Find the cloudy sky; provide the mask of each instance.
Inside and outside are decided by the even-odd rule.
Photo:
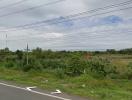
[[[22,50],[26,48],[26,44],[28,43],[31,50],[32,49],[38,47],[45,49],[60,50],[97,50],[114,49],[131,48],[132,46],[132,0],[0,0],[0,48],[6,48],[6,42],[7,40],[7,45],[11,50],[22,49]],[[7,38],[5,37],[7,33]]]

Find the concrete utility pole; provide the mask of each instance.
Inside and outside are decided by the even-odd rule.
[[[7,48],[7,33],[6,36],[6,47],[4,48]]]
[[[28,43],[27,44],[27,50],[26,48],[27,54],[27,66],[29,63],[28,51],[29,50]]]
[[[5,40],[5,49],[4,47],[5,52],[8,52],[9,48],[8,50],[7,42],[8,42],[7,38],[8,38],[6,33]]]

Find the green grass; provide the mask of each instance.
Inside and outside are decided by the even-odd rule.
[[[96,79],[88,75],[84,75],[77,77],[70,77],[66,76],[62,79],[59,79],[53,71],[50,71],[46,70],[43,72],[39,72],[31,71],[27,73],[25,72],[14,70],[8,69],[1,67],[0,70],[0,79],[3,80],[12,81],[19,84],[31,85],[35,86],[33,85],[49,90],[53,90],[58,88],[64,92],[69,93],[67,94],[79,95],[79,96],[91,98],[97,100],[132,100],[132,80],[124,80],[100,79]],[[46,81],[47,80],[49,81]]]

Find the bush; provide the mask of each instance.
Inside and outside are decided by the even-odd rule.
[[[127,66],[127,70],[126,75],[128,79],[132,79],[132,62],[130,62]]]
[[[17,57],[18,60],[22,60],[23,56],[23,52],[19,50],[18,50],[14,53],[16,53]]]
[[[66,71],[66,74],[70,76],[78,76],[84,73],[85,65],[86,65],[85,61],[80,59],[78,56],[75,56],[71,58],[68,63],[65,71]]]
[[[31,70],[42,71],[43,69],[43,67],[41,63],[39,63],[41,62],[34,59],[35,58],[31,58],[30,57],[29,62],[30,63],[26,64],[26,58],[24,61],[21,67],[22,70],[26,72]]]
[[[44,70],[45,69],[56,69],[61,68],[62,69],[63,67],[63,70],[66,66],[65,62],[63,60],[53,59],[44,59],[43,61],[42,59],[40,63],[43,65]]]
[[[15,65],[13,61],[9,61],[5,63],[5,67],[9,68],[13,68]]]
[[[24,65],[22,68],[22,70],[26,72],[32,70],[38,71],[42,71],[43,69],[42,70],[42,65],[38,63],[29,63],[31,64]]]
[[[93,75],[99,77],[109,77],[114,74],[116,74],[116,67],[112,65],[110,61],[106,59],[99,58],[95,58],[93,59],[88,62],[88,66],[92,74]]]
[[[66,76],[65,75],[64,69],[56,69],[55,72],[56,76],[61,79],[62,79]]]

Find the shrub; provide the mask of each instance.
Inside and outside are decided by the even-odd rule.
[[[55,72],[56,76],[61,79],[62,79],[66,76],[65,75],[64,69],[56,69]]]
[[[127,66],[127,70],[126,75],[128,79],[132,79],[132,62],[130,62]]]
[[[116,74],[116,67],[112,65],[110,61],[106,59],[99,58],[95,58],[93,59],[88,62],[88,66],[92,74],[93,75],[97,76],[96,75],[99,77],[106,77],[107,76],[108,77],[112,75],[112,74]]]
[[[43,69],[42,70],[42,65],[38,63],[29,63],[31,64],[24,65],[22,68],[22,70],[26,72],[32,70],[38,71],[42,71]]]
[[[65,68],[66,64],[65,63],[63,60],[53,59],[44,59],[43,61],[42,59],[40,63],[43,65],[44,70],[45,69],[55,69],[62,68],[60,69]]]
[[[9,61],[5,63],[5,67],[9,68],[13,68],[15,65],[13,61]]]
[[[31,58],[30,57],[29,62],[30,63],[26,64],[26,60],[25,58],[21,67],[22,70],[26,72],[32,70],[40,71],[43,70],[43,67],[41,63],[40,62],[40,61],[35,60],[37,59]]]
[[[84,73],[84,69],[86,68],[84,68],[86,63],[85,62],[85,61],[80,59],[78,56],[75,56],[71,58],[68,63],[65,71],[66,71],[66,74],[72,76],[78,76]]]
[[[23,56],[23,52],[19,50],[18,50],[14,53],[16,53],[17,57],[18,60],[22,60]]]

